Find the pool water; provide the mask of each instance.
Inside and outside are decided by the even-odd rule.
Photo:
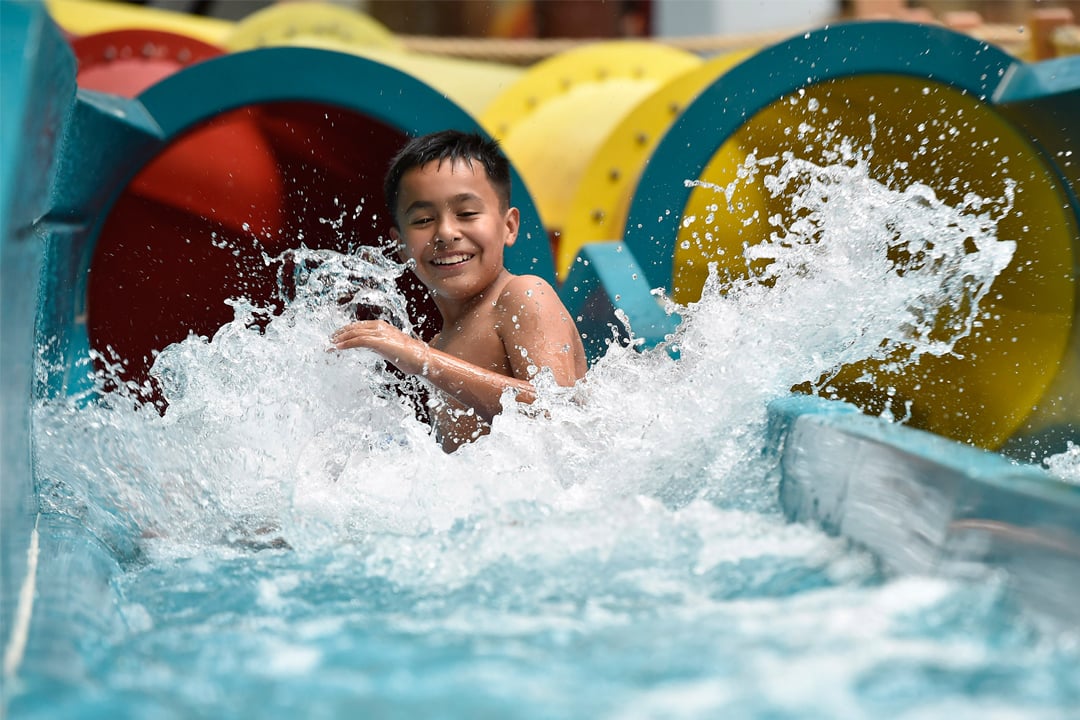
[[[357,304],[379,306],[399,326],[409,322],[391,279],[402,270],[381,254],[295,250],[288,302],[263,331],[253,319],[261,311],[238,299],[235,319],[210,341],[193,337],[162,352],[154,366],[169,403],[165,414],[133,402],[124,387],[96,400],[80,397],[42,402],[34,411],[42,513],[73,517],[114,554],[120,569],[109,579],[110,613],[82,631],[79,668],[22,674],[8,696],[12,717],[260,718],[265,717],[627,718],[1064,717],[1080,703],[1080,633],[1018,607],[993,573],[957,579],[891,575],[861,548],[785,518],[778,503],[776,469],[765,439],[766,403],[847,363],[908,347],[912,355],[947,353],[977,322],[936,323],[938,312],[968,312],[973,320],[1020,238],[997,238],[993,219],[1011,210],[1008,185],[997,199],[950,208],[924,186],[890,189],[874,181],[858,160],[829,166],[770,158],[764,166],[811,211],[747,253],[773,262],[761,277],[739,282],[711,277],[699,302],[676,309],[685,320],[669,345],[644,352],[615,344],[576,389],[542,381],[533,407],[509,406],[486,438],[446,456],[379,360],[367,352],[327,352],[328,338]],[[897,268],[896,247],[915,258],[931,242],[939,262]],[[1068,453],[1047,461],[1065,478],[1078,464]]]
[[[124,630],[91,655],[89,681],[51,698],[38,717],[105,717],[581,717],[795,717],[972,716],[989,710],[994,717],[1061,717],[1078,699],[1075,640],[1049,636],[1010,606],[991,582],[972,585],[920,578],[886,579],[875,572],[871,558],[774,518],[697,503],[676,513],[627,502],[605,518],[562,518],[554,527],[540,517],[498,527],[467,521],[444,533],[405,537],[380,536],[321,550],[248,553],[220,549],[192,553],[150,551],[149,564],[126,572],[118,581]]]

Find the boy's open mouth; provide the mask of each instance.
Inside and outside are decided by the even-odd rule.
[[[443,256],[432,259],[431,263],[438,266],[447,266],[460,264],[469,260],[474,256],[466,253],[458,253],[456,254]]]

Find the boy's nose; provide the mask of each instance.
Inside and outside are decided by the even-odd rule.
[[[439,221],[436,228],[435,241],[437,243],[447,244],[460,239],[460,235],[456,224],[452,218],[444,218]]]

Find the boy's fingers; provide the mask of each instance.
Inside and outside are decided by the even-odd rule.
[[[338,349],[344,349],[356,347],[370,347],[382,337],[386,338],[386,328],[391,328],[381,321],[360,321],[343,327],[334,332],[330,337],[331,343]]]
[[[355,327],[351,324],[340,328],[333,332],[330,336],[332,340],[336,340],[341,337],[350,332]]]

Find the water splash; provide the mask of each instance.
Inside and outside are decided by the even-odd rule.
[[[282,259],[284,310],[268,323],[256,321],[268,311],[234,300],[235,318],[209,341],[195,336],[163,350],[152,367],[169,405],[163,416],[135,403],[121,390],[96,403],[45,402],[37,411],[41,475],[52,483],[48,502],[61,506],[73,491],[83,507],[107,507],[146,534],[194,542],[266,533],[295,545],[382,531],[413,535],[506,514],[610,512],[614,505],[646,499],[676,510],[702,499],[747,510],[774,512],[776,495],[759,466],[765,405],[801,382],[820,381],[848,362],[889,356],[898,346],[907,348],[912,362],[922,353],[949,354],[978,320],[981,301],[1013,252],[1014,242],[996,239],[987,201],[971,196],[960,207],[949,207],[921,184],[896,192],[873,180],[862,160],[821,166],[790,157],[748,161],[747,182],[763,171],[770,192],[791,197],[789,214],[774,219],[772,236],[746,249],[747,262],[768,261],[745,280],[710,274],[699,302],[676,310],[686,319],[671,341],[681,360],[672,360],[666,346],[644,353],[615,345],[572,391],[543,382],[534,408],[514,406],[495,420],[491,435],[451,456],[442,455],[416,411],[424,396],[416,386],[400,393],[401,380],[372,352],[327,352],[329,334],[365,307],[411,331],[405,301],[393,283],[403,267],[376,250],[347,257],[330,251],[295,250]],[[990,206],[1007,213],[1012,189],[1007,185],[1004,198]]]
[[[106,664],[116,687],[152,687],[161,698],[215,715],[195,677],[217,676],[223,656],[259,666],[231,676],[230,695],[260,697],[262,681],[288,679],[304,703],[318,695],[322,708],[355,707],[356,693],[422,713],[453,698],[456,707],[492,708],[494,688],[503,688],[520,712],[521,697],[574,698],[563,715],[635,717],[668,707],[674,717],[716,712],[789,714],[813,701],[829,717],[871,707],[886,715],[908,708],[895,691],[950,662],[932,697],[916,691],[922,710],[963,694],[988,671],[1011,677],[1035,663],[1046,681],[1066,647],[1031,648],[1030,637],[994,584],[975,589],[923,577],[886,581],[871,557],[809,527],[785,522],[763,454],[766,404],[798,384],[818,381],[844,364],[909,348],[912,355],[951,353],[982,313],[979,306],[1014,245],[995,236],[993,215],[978,197],[951,208],[921,185],[895,191],[871,179],[863,163],[819,165],[781,158],[754,165],[793,204],[770,237],[746,250],[761,271],[739,280],[711,273],[699,301],[676,309],[685,320],[667,345],[645,352],[615,343],[575,389],[541,378],[534,406],[508,405],[489,435],[451,455],[444,454],[422,420],[424,395],[369,352],[328,352],[330,333],[360,312],[378,312],[407,331],[411,325],[394,281],[403,268],[377,251],[351,256],[297,249],[283,264],[281,313],[264,322],[266,310],[235,300],[235,319],[209,340],[192,337],[161,352],[153,368],[169,404],[163,415],[123,387],[102,395],[109,378],[98,376],[98,399],[45,400],[35,410],[38,473],[44,509],[75,515],[116,549],[138,548],[153,560],[120,580],[131,637]],[[193,624],[220,639],[181,670],[157,661],[157,681],[125,666],[125,658],[156,658],[173,637],[191,637]],[[164,585],[199,599],[177,614],[153,608]],[[393,689],[417,672],[418,657],[443,659],[405,698]],[[230,620],[218,597],[244,604],[245,624]],[[321,682],[348,673],[350,694]],[[290,547],[289,552],[260,552],[253,571],[249,550]],[[771,683],[780,674],[802,682]],[[990,207],[1009,208],[1007,194]]]
[[[1080,445],[1068,440],[1065,451],[1045,458],[1044,463],[1051,474],[1065,481],[1075,485],[1080,485]]]

